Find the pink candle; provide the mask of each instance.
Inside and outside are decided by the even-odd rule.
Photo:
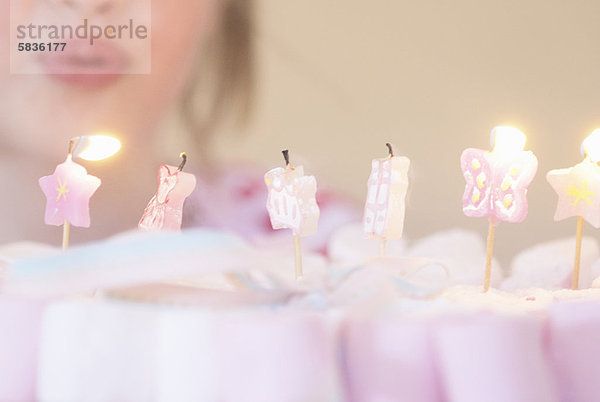
[[[515,222],[520,222],[527,216],[528,206],[526,197],[527,187],[533,179],[537,170],[538,160],[531,151],[523,151],[525,140],[525,135],[515,128],[498,126],[492,130],[491,137],[493,147],[492,151],[470,148],[466,149],[461,156],[461,166],[466,182],[466,186],[463,198],[463,212],[469,217],[490,217],[494,226],[498,225],[500,221]]]
[[[547,175],[547,179],[557,194],[558,200],[554,220],[558,221],[573,216],[577,216],[577,223],[575,253],[572,288],[577,290],[579,286],[579,273],[581,258],[581,250],[584,220],[596,228],[600,227],[600,168],[597,163],[600,159],[600,130],[596,130],[585,139],[581,148],[584,160],[573,167],[564,169],[557,169],[550,171]]]
[[[600,228],[600,168],[598,164],[600,157],[600,130],[596,130],[582,143],[582,151],[584,160],[571,168],[551,170],[547,175],[547,179],[557,194],[558,200],[554,220],[559,221],[569,217],[579,216],[596,228]]]
[[[193,174],[185,173],[182,170],[187,160],[186,154],[182,152],[181,156],[183,160],[181,164],[178,168],[166,165],[160,165],[158,172],[158,187],[156,193],[149,202],[138,225],[139,229],[145,231],[180,231],[182,223],[182,212],[185,199],[194,191],[196,184],[196,179]]]
[[[268,211],[273,229],[291,229],[293,233],[294,245],[296,279],[302,278],[303,273],[300,237],[311,236],[317,232],[320,213],[316,200],[316,194],[317,184],[314,176],[305,176],[302,166],[294,167],[290,166],[288,151],[284,149],[283,153],[286,163],[286,168],[278,167],[267,172],[264,177],[268,192],[266,207]]]
[[[46,197],[45,223],[49,225],[63,226],[63,249],[67,249],[69,242],[70,225],[81,227],[90,227],[89,200],[102,183],[99,178],[89,175],[84,167],[71,160],[78,157],[86,160],[95,161],[104,159],[114,154],[120,149],[121,145],[117,139],[104,135],[94,135],[77,137],[70,140],[68,156],[65,162],[57,166],[53,174],[39,179],[39,184]]]
[[[373,159],[371,173],[367,183],[368,189],[367,199],[365,205],[363,221],[363,229],[368,236],[380,238],[381,240],[398,239],[402,236],[405,212],[405,199],[408,187],[408,171],[411,162],[407,157],[394,156],[391,145],[387,143],[390,153],[387,158]]]
[[[469,148],[462,153],[461,160],[461,167],[466,181],[466,185],[463,197],[463,212],[469,217],[488,217],[487,258],[484,280],[484,292],[488,291],[490,282],[495,227],[502,221],[513,222],[520,222],[526,217],[528,210],[527,197],[527,187],[533,179],[537,170],[538,160],[531,151],[523,151],[526,139],[524,134],[515,128],[500,126],[496,126],[491,133],[492,151]]]
[[[317,184],[314,176],[305,176],[302,165],[293,168],[288,165],[284,168],[279,167],[268,171],[265,175],[265,181],[268,191],[267,208],[273,229],[291,229],[294,235],[303,237],[312,235],[317,232],[320,211],[316,201],[316,194]]]
[[[64,163],[58,165],[52,175],[46,176],[39,179],[40,186],[46,197],[45,224],[58,226],[68,223],[77,227],[90,227],[89,200],[102,183],[99,178],[89,175],[84,167],[72,161],[72,157],[70,154]]]

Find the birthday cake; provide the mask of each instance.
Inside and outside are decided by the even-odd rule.
[[[481,259],[486,257],[484,243],[478,235],[460,230],[439,233],[414,242],[389,243],[387,258],[373,257],[379,250],[363,240],[361,225],[344,227],[330,240],[330,261],[318,255],[305,255],[303,281],[295,282],[292,249],[275,253],[254,249],[230,234],[201,230],[172,234],[126,234],[105,242],[76,247],[65,253],[31,244],[2,249],[3,260],[10,262],[0,297],[1,354],[0,400],[103,400],[350,401],[406,400],[415,401],[460,400],[515,401],[596,400],[600,355],[596,337],[600,329],[600,289],[559,290],[569,278],[572,238],[527,249],[512,260],[512,275],[504,279],[495,268],[490,292],[481,292]],[[582,263],[582,288],[600,274],[600,263],[596,241],[585,238],[585,253]],[[522,275],[525,266],[550,275],[543,288],[530,286]]]
[[[577,239],[561,239],[520,252],[506,272],[493,256],[494,230],[502,222],[519,222],[527,216],[527,187],[537,171],[537,158],[524,148],[524,135],[514,128],[496,127],[492,132],[492,151],[467,149],[460,160],[466,183],[462,206],[466,216],[489,218],[487,245],[478,234],[460,230],[444,231],[410,243],[402,235],[410,160],[396,155],[388,143],[389,156],[373,160],[362,224],[342,226],[327,242],[326,253],[317,254],[302,249],[302,238],[316,234],[321,211],[316,200],[316,179],[290,164],[288,151],[284,151],[286,166],[265,173],[268,213],[273,229],[290,229],[288,246],[249,243],[228,232],[197,228],[180,233],[183,203],[196,184],[195,176],[182,172],[186,156],[178,168],[166,165],[159,167],[158,186],[140,220],[139,231],[125,233],[106,241],[68,248],[68,225],[89,226],[88,201],[100,182],[72,161],[76,151],[51,175],[39,181],[47,198],[46,223],[64,226],[63,251],[34,243],[0,248],[0,400],[85,401],[376,401],[595,401],[600,390],[600,287],[600,255],[596,240],[582,236],[582,220],[597,225],[597,210],[582,204],[594,205],[596,193],[588,189],[588,179],[600,183],[600,169],[590,153],[577,167],[549,172],[548,179],[559,195],[556,219],[578,216]],[[67,172],[92,187],[78,200],[66,202],[78,189],[62,179]]]

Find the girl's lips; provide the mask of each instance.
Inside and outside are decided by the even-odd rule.
[[[129,62],[127,55],[117,46],[107,41],[97,41],[91,46],[87,40],[68,41],[63,51],[47,51],[41,54],[40,63],[45,74],[56,80],[69,85],[94,86],[106,86],[116,81],[126,72]]]

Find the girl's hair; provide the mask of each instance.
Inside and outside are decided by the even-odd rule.
[[[199,53],[194,75],[185,90],[182,99],[182,109],[183,117],[194,139],[200,145],[205,144],[220,122],[226,117],[233,117],[236,123],[244,123],[250,115],[255,74],[253,41],[254,33],[254,0],[224,0],[220,24],[213,37],[206,45],[204,51]]]

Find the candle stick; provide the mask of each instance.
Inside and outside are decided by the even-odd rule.
[[[484,280],[484,292],[488,292],[491,275],[492,259],[494,243],[495,228],[501,221],[514,222],[520,222],[526,217],[528,210],[526,195],[528,186],[533,179],[537,170],[537,159],[531,151],[523,151],[526,139],[524,134],[515,128],[502,126],[496,126],[491,133],[492,151],[470,148],[463,152],[461,158],[461,166],[466,182],[465,191],[463,197],[463,212],[469,217],[488,217],[487,259]]]
[[[600,159],[600,129],[597,129],[585,139],[580,149],[585,160],[571,168],[550,170],[547,175],[547,180],[558,195],[558,201],[554,219],[556,221],[575,216],[577,217],[576,242],[572,285],[572,289],[579,289],[579,279],[582,233],[584,220],[596,228],[600,228],[600,168],[597,163]]]
[[[495,226],[492,221],[492,217],[488,217],[488,233],[487,237],[486,258],[486,265],[484,279],[484,291],[488,291],[491,279],[491,272],[493,252],[494,241],[495,231]]]
[[[284,157],[286,166],[272,169],[265,174],[265,181],[268,191],[267,208],[272,226],[274,230],[285,228],[291,229],[293,233],[296,278],[298,279],[303,276],[301,246],[301,238],[315,234],[317,231],[320,212],[315,198],[317,186],[315,176],[305,176],[303,166],[291,167],[288,149],[281,152]]]
[[[70,232],[70,224],[68,220],[64,220],[63,227],[63,232],[62,247],[63,251],[67,250],[68,246],[69,246]]]
[[[180,231],[182,223],[182,212],[185,199],[192,193],[196,186],[196,179],[193,174],[182,172],[187,160],[187,156],[184,152],[180,154],[182,160],[178,168],[167,165],[161,165],[158,170],[158,186],[155,194],[150,201],[145,209],[138,226],[141,231]]]
[[[70,237],[70,226],[83,227],[90,227],[89,200],[101,184],[101,180],[96,177],[89,175],[84,167],[74,162],[73,157],[93,161],[104,159],[116,153],[120,148],[120,142],[114,138],[102,135],[95,136],[82,136],[71,139],[66,160],[57,166],[53,174],[39,179],[39,184],[46,197],[45,223],[49,225],[63,226],[63,239],[62,246],[64,251],[68,248]]]
[[[367,184],[368,190],[363,219],[363,230],[370,237],[380,239],[380,256],[385,256],[386,240],[401,239],[403,229],[405,210],[405,198],[408,187],[408,171],[411,161],[405,157],[395,156],[392,145],[387,143],[389,154],[386,158],[373,159],[371,173]]]

